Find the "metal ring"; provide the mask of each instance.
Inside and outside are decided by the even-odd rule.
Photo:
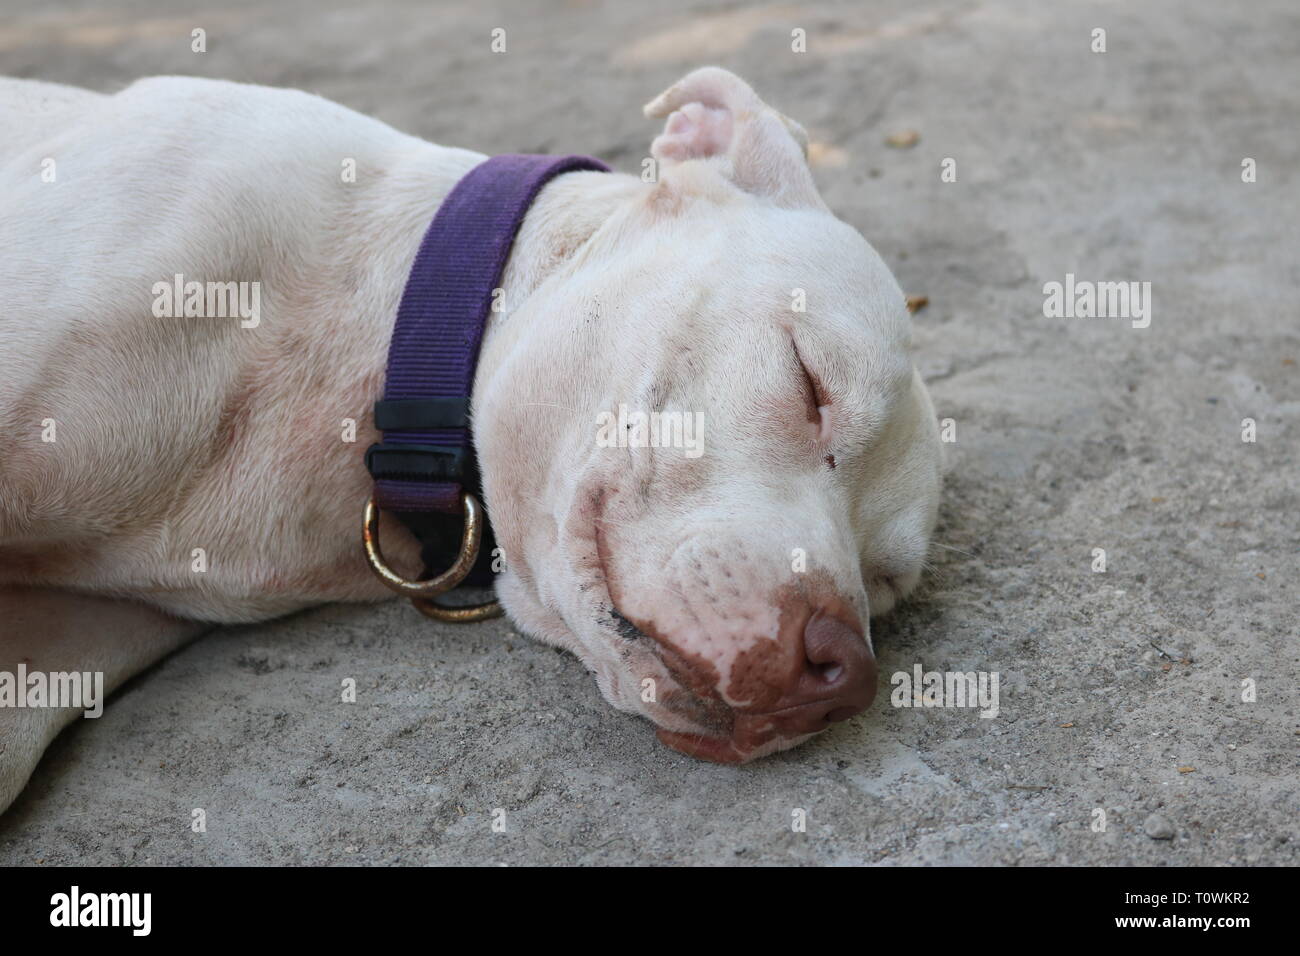
[[[450,607],[438,604],[432,599],[411,598],[412,603],[420,612],[433,619],[447,623],[467,623],[490,619],[501,616],[504,612],[499,602],[492,601],[481,604]]]
[[[461,548],[454,563],[441,574],[429,580],[410,580],[399,575],[385,561],[379,543],[379,510],[372,495],[366,505],[363,529],[363,544],[368,563],[376,575],[390,590],[409,598],[423,614],[443,622],[471,622],[498,616],[503,612],[499,603],[494,601],[483,604],[460,607],[444,607],[430,600],[456,587],[469,573],[478,557],[482,534],[483,516],[482,507],[474,495],[467,492],[461,495],[465,519]]]

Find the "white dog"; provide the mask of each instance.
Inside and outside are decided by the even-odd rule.
[[[877,679],[866,624],[917,584],[937,514],[941,449],[931,403],[908,354],[910,321],[900,289],[871,246],[823,205],[805,161],[805,134],[724,69],[695,70],[645,107],[667,125],[651,146],[657,177],[575,171],[552,180],[531,208],[514,247],[479,362],[471,406],[487,508],[507,564],[496,591],[521,629],[580,656],[611,705],[650,717],[667,745],[707,759],[737,762],[789,746],[870,704]],[[103,672],[109,691],[213,622],[253,622],[324,602],[391,597],[365,564],[358,529],[371,481],[362,464],[397,306],[420,240],[441,200],[483,155],[424,142],[309,94],[207,80],[155,77],[110,96],[31,81],[0,80],[0,650],[0,672]],[[0,708],[0,810],[19,792],[47,743],[81,708]],[[157,288],[177,276],[256,287],[258,298],[232,318],[160,317]],[[603,423],[628,412],[684,414],[701,426],[694,449],[597,440]],[[418,550],[409,533],[385,514],[381,530],[391,562],[415,576]]]

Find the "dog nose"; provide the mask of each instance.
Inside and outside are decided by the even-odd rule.
[[[659,727],[658,738],[671,748],[702,759],[734,764],[780,748],[783,741],[796,741],[864,711],[876,697],[878,668],[857,614],[842,600],[831,596],[828,600],[808,602],[801,598],[778,600],[782,620],[775,638],[748,643],[743,652],[727,658],[714,646],[711,653],[698,651],[689,659],[670,641],[657,637],[665,652],[664,661],[706,714],[697,722],[707,726],[711,720],[724,737],[698,731],[685,732]]]
[[[779,748],[782,742],[799,740],[864,711],[875,700],[878,668],[853,603],[821,587],[822,595],[811,599],[791,590],[779,592],[768,606],[777,617],[777,628],[760,636],[747,631],[755,619],[769,616],[752,610],[722,619],[731,627],[689,627],[673,632],[650,620],[634,618],[615,609],[615,615],[635,635],[656,643],[659,661],[677,682],[671,699],[663,700],[667,711],[695,726],[688,730],[675,728],[660,720],[659,739],[672,748],[708,760],[737,763]]]
[[[877,688],[878,668],[874,657],[861,633],[838,617],[819,611],[812,614],[802,630],[803,667],[793,686],[781,702],[786,730],[802,733],[810,733],[825,728],[828,724],[845,720],[865,710],[874,699]]]

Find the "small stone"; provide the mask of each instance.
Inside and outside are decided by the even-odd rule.
[[[1175,830],[1172,824],[1164,817],[1158,814],[1151,814],[1144,823],[1144,831],[1150,839],[1163,840],[1172,839],[1175,835]]]

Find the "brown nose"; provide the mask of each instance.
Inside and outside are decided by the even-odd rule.
[[[803,660],[793,682],[778,704],[781,728],[787,733],[810,733],[823,729],[831,723],[845,720],[865,710],[875,698],[878,672],[875,659],[864,638],[859,632],[838,617],[818,611],[812,614],[803,629],[802,640]]]
[[[782,625],[776,641],[758,641],[729,666],[729,679],[722,691],[745,726],[766,727],[773,733],[786,738],[811,734],[863,711],[876,696],[877,667],[856,615],[838,600],[811,604],[797,598],[784,604]]]

